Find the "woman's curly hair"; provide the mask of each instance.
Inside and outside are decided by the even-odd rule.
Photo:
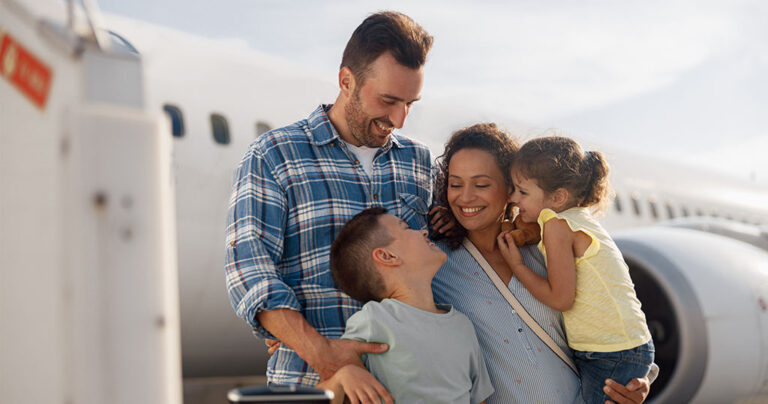
[[[451,249],[456,249],[467,235],[467,231],[458,221],[451,211],[447,197],[448,179],[448,170],[451,159],[456,152],[465,149],[475,149],[487,152],[494,156],[497,165],[503,174],[506,185],[512,190],[511,168],[515,154],[519,149],[519,143],[506,132],[498,127],[495,123],[480,123],[458,130],[452,134],[446,143],[443,154],[436,159],[436,165],[439,170],[435,187],[433,200],[440,206],[447,208],[447,214],[454,220],[456,228],[449,236],[434,234],[430,235],[437,239],[441,238],[445,239]],[[512,205],[508,205],[505,217],[511,216]]]

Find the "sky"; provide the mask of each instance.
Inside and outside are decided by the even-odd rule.
[[[99,0],[101,10],[241,46],[256,49],[296,62],[334,78],[343,49],[353,29],[370,13],[388,8],[406,13],[436,37],[425,71],[424,102],[472,108],[537,128],[557,128],[604,144],[706,167],[754,183],[756,187],[768,188],[768,159],[763,156],[768,147],[768,25],[768,2],[740,0],[722,1],[650,1],[636,2],[596,1],[470,1],[448,0],[408,1],[200,0]]]

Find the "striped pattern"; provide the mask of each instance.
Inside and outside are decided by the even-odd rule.
[[[301,311],[310,324],[326,337],[337,338],[342,335],[347,318],[361,307],[360,303],[340,291],[334,284],[329,269],[329,249],[341,227],[354,215],[371,206],[383,206],[415,228],[426,228],[426,213],[431,201],[431,185],[435,176],[430,153],[426,146],[394,133],[374,158],[374,174],[369,177],[336,133],[327,116],[328,105],[321,105],[305,120],[265,133],[253,142],[237,169],[227,219],[226,252],[226,283],[231,303],[237,314],[251,325],[258,336],[273,337],[257,322],[256,314],[263,311],[285,308]],[[271,383],[314,385],[318,380],[317,374],[289,348],[283,348],[270,358],[267,375]]]
[[[513,310],[480,266],[463,246],[453,251],[441,244],[441,248],[448,254],[448,260],[438,272],[432,284],[436,302],[450,304],[468,316],[474,323],[479,342],[482,348],[495,393],[487,400],[487,404],[516,403],[581,403],[579,379],[528,327]],[[563,330],[561,314],[536,300],[514,276],[509,285],[510,290],[530,314],[566,353],[570,353]],[[542,276],[546,276],[546,266],[535,246],[526,246],[520,249],[525,264]]]

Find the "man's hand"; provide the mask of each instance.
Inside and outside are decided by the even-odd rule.
[[[650,383],[648,377],[632,379],[626,386],[624,386],[610,379],[606,379],[606,384],[603,389],[605,393],[614,401],[606,401],[605,403],[631,404],[636,403],[638,404],[644,402],[650,390]]]
[[[353,365],[346,365],[340,369],[329,379],[317,385],[317,388],[329,389],[333,391],[335,396],[332,404],[340,404],[344,402],[345,396],[351,404],[380,404],[379,396],[386,404],[394,404],[393,398],[379,382],[367,371],[363,368]]]
[[[307,361],[320,376],[322,380],[327,380],[340,369],[346,365],[355,365],[359,367],[364,367],[360,358],[362,353],[368,353],[379,354],[388,351],[388,345],[384,344],[363,342],[351,340],[333,339],[326,339],[327,343],[320,347],[311,356]]]
[[[268,355],[272,355],[277,351],[281,344],[279,340],[273,339],[265,339],[264,342],[268,349]]]
[[[288,309],[277,309],[258,313],[257,318],[260,324],[279,340],[279,344],[283,344],[292,349],[320,374],[321,379],[325,380],[331,377],[338,369],[348,364],[363,366],[359,356],[363,353],[385,353],[389,347],[385,344],[370,343],[348,340],[331,340],[321,335],[306,320],[300,312]],[[270,346],[270,342],[265,341],[272,353],[279,345]]]

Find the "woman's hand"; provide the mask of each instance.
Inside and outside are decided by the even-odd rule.
[[[627,404],[638,404],[644,402],[650,390],[650,382],[648,377],[632,379],[626,386],[624,386],[610,379],[606,380],[606,384],[603,389],[606,394],[614,401],[606,401],[606,404],[610,403]]]

